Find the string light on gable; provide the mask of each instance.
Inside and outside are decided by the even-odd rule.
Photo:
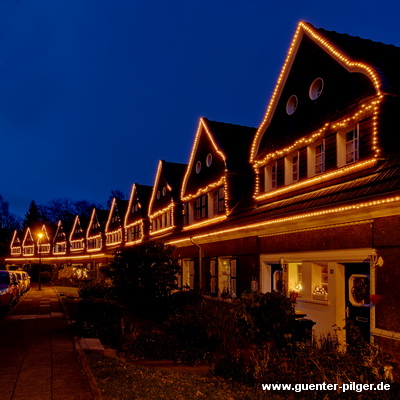
[[[256,156],[261,138],[271,118],[276,105],[283,88],[283,85],[286,79],[298,48],[302,38],[305,33],[330,54],[349,71],[362,73],[368,76],[372,82],[376,91],[377,96],[381,97],[381,82],[377,73],[372,67],[364,63],[352,61],[335,46],[323,37],[315,30],[305,22],[300,22],[298,25],[276,84],[273,92],[263,120],[255,136],[250,153],[250,162],[253,163]]]
[[[196,193],[190,194],[185,194],[190,174],[193,168],[198,146],[200,139],[202,133],[205,132],[215,151],[219,155],[223,161],[225,166],[225,176],[226,174],[226,157],[224,153],[220,150],[215,141],[212,134],[203,118],[200,118],[200,120],[196,134],[195,140],[192,149],[189,162],[186,171],[183,181],[181,192],[181,199],[184,201],[189,201],[218,187],[224,184],[225,197],[226,199],[227,189],[227,184],[226,177],[222,176],[218,181],[211,183],[204,187],[197,189]],[[226,212],[228,212],[227,203],[225,205]]]

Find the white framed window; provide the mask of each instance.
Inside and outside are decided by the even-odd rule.
[[[338,168],[355,162],[359,160],[359,126],[358,124],[350,129],[338,132],[337,137],[337,162]]]
[[[300,263],[289,263],[287,264],[288,272],[288,285],[289,293],[296,293],[297,298],[298,297],[302,297],[303,287],[303,271],[302,264]]]
[[[328,264],[323,263],[319,264],[316,263],[312,265],[312,295],[314,300],[321,300],[325,301],[328,300]]]
[[[210,290],[211,294],[216,294],[217,290],[216,273],[216,260],[211,260],[210,263]]]
[[[218,295],[222,297],[230,297],[235,298],[237,293],[236,280],[236,270],[237,264],[236,260],[230,257],[225,258],[218,258]]]
[[[225,191],[223,186],[222,186],[215,190],[211,193],[212,201],[212,211],[211,215],[216,216],[216,215],[224,213],[225,209]]]
[[[265,193],[266,192],[271,191],[277,188],[277,161],[274,161],[264,167],[264,171],[263,178],[264,182],[261,182],[264,188]]]
[[[182,262],[182,288],[185,289],[194,289],[194,273],[195,275],[194,266],[194,260],[188,259],[184,259]]]
[[[307,148],[307,152],[308,166],[307,164],[308,178],[325,172],[325,139],[317,142],[311,145]]]
[[[285,184],[288,185],[297,182],[299,179],[299,152],[297,151],[293,153],[292,153],[286,157],[285,158]]]

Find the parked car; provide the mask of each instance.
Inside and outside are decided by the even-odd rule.
[[[30,288],[30,277],[26,271],[25,271],[15,270],[17,271],[13,271],[18,277],[20,284],[21,282],[22,290],[22,294],[27,292]]]
[[[0,308],[11,308],[18,301],[19,297],[19,292],[18,281],[16,275],[9,271],[0,270]]]

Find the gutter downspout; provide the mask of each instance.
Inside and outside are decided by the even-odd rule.
[[[202,265],[203,251],[201,247],[201,246],[194,242],[192,238],[190,238],[190,242],[197,247],[198,247],[199,251],[199,286],[201,292],[202,290]]]

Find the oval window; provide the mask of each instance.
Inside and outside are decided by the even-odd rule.
[[[296,110],[298,105],[298,101],[297,96],[293,95],[289,98],[289,99],[286,106],[286,111],[288,115],[292,115]]]
[[[166,194],[166,187],[163,187],[162,191],[162,195],[165,196]]]
[[[309,90],[309,96],[311,100],[315,100],[320,97],[324,87],[324,81],[321,79],[323,78],[316,78],[312,83]]]
[[[160,199],[160,192],[158,189],[157,194],[157,199]]]
[[[206,163],[207,167],[210,167],[212,163],[212,155],[213,154],[209,153],[206,158]]]

